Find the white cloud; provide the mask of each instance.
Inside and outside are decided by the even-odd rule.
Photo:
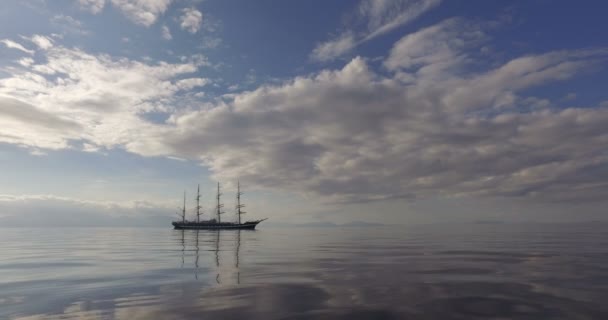
[[[35,35],[30,38],[30,40],[40,48],[44,50],[47,50],[53,46],[53,43],[51,39],[47,37],[40,35]]]
[[[363,40],[366,41],[386,33],[396,28],[412,21],[427,11],[439,5],[442,0],[363,0],[359,7],[359,12],[368,22],[368,33]]]
[[[7,47],[13,49],[14,49],[30,54],[30,55],[34,54],[35,51],[33,50],[27,49],[20,44],[14,41],[7,39],[2,39],[4,40],[0,40],[0,43],[2,43]]]
[[[106,0],[77,0],[81,8],[85,10],[89,11],[93,14],[97,14],[101,12],[103,9],[105,5]]]
[[[155,23],[159,16],[167,10],[172,1],[173,0],[111,0],[112,4],[119,9],[131,20],[137,24],[148,27]]]
[[[249,186],[294,192],[331,201],[367,201],[394,198],[425,198],[468,195],[495,197],[519,197],[556,201],[602,200],[606,198],[608,175],[608,110],[605,106],[559,109],[553,107],[548,99],[527,96],[529,89],[556,81],[564,81],[603,62],[608,54],[607,49],[560,51],[519,57],[501,64],[490,61],[480,61],[479,48],[488,38],[477,25],[454,18],[405,36],[394,45],[385,61],[383,74],[373,72],[363,58],[355,58],[340,70],[327,70],[274,85],[263,85],[254,90],[232,94],[212,102],[175,110],[173,105],[182,103],[178,93],[208,84],[209,80],[186,75],[206,63],[205,57],[185,57],[182,64],[149,64],[101,55],[97,56],[55,45],[47,51],[47,64],[35,64],[0,81],[0,94],[31,107],[13,108],[10,116],[2,116],[13,127],[0,126],[0,141],[38,148],[67,148],[71,139],[84,140],[92,149],[120,147],[143,156],[169,156],[198,160],[207,165],[216,178],[226,181],[240,180]],[[158,124],[143,121],[137,114],[160,109],[171,114],[166,123]],[[33,119],[30,127],[24,125],[29,116]]]
[[[164,24],[161,28],[161,34],[163,39],[167,40],[171,40],[172,38],[172,36],[169,27],[165,25]]]
[[[176,130],[153,138],[156,143],[160,141],[175,154],[193,158],[201,157],[219,179],[231,181],[238,178],[250,185],[302,192],[339,201],[373,200],[397,197],[417,197],[466,194],[541,196],[552,198],[603,197],[604,176],[586,175],[585,171],[608,163],[603,151],[607,145],[605,125],[608,120],[608,109],[570,109],[562,111],[545,110],[531,113],[512,112],[491,117],[458,112],[450,100],[452,92],[468,85],[484,82],[487,75],[477,75],[472,79],[453,79],[431,87],[423,81],[405,88],[395,81],[380,78],[369,70],[362,59],[355,59],[342,70],[323,72],[312,78],[299,78],[282,86],[263,87],[255,91],[236,95],[232,103],[211,109],[175,117]],[[538,66],[528,66],[528,75],[546,83],[561,72],[559,68],[545,74],[541,57]],[[468,93],[472,100],[466,106],[480,111],[491,107],[491,99],[482,104],[475,96],[483,94],[487,87],[472,86],[477,89]],[[494,83],[494,92],[509,91],[519,86],[515,75],[504,82]],[[546,148],[561,130],[577,134],[561,141],[559,149]],[[517,60],[488,73],[501,79],[514,71],[509,66],[519,64]],[[570,193],[575,186],[585,188],[584,194]],[[567,65],[572,55],[563,54],[561,64]],[[603,131],[603,137],[591,138],[597,130]],[[579,173],[587,177],[578,183]]]
[[[25,67],[28,67],[34,63],[34,60],[32,58],[26,57],[21,59],[17,62],[21,65]]]
[[[355,40],[353,34],[343,34],[340,38],[330,41],[319,44],[313,51],[311,55],[314,60],[321,61],[327,61],[332,60],[339,56],[340,56],[349,51],[356,46]]]
[[[327,61],[332,60],[343,55],[362,43],[371,40],[396,28],[406,24],[414,20],[424,13],[437,6],[442,0],[363,0],[359,5],[356,12],[356,20],[367,27],[363,30],[355,30],[355,27],[346,27],[347,30],[330,40],[321,43],[317,45],[311,54],[312,59],[318,61]]]
[[[196,87],[201,87],[206,85],[210,83],[210,79],[200,78],[190,78],[186,79],[178,80],[175,84],[178,89],[183,90],[188,90],[192,89]]]
[[[607,50],[560,51],[514,59],[495,68],[470,72],[466,67],[486,36],[474,26],[458,20],[449,20],[407,36],[397,42],[385,64],[393,73],[393,77],[383,77],[370,70],[363,58],[356,58],[341,70],[327,70],[308,77],[298,77],[282,85],[261,87],[254,91],[231,95],[228,102],[171,117],[176,128],[148,138],[156,144],[143,141],[130,145],[132,151],[149,155],[160,144],[173,155],[201,159],[221,181],[240,179],[249,185],[272,189],[289,190],[335,201],[364,201],[394,198],[470,195],[520,197],[560,201],[602,200],[606,197],[608,159],[604,151],[608,145],[608,109],[601,107],[581,109],[554,109],[545,101],[527,110],[531,100],[518,96],[525,90],[554,81],[563,81],[600,63],[608,54]],[[407,84],[401,81],[405,73],[410,76]]]
[[[185,75],[193,73],[207,61],[199,57],[194,57],[178,64],[163,63],[155,64],[147,64],[122,58],[117,59],[104,55],[92,55],[77,49],[71,49],[56,45],[45,51],[46,63],[37,64],[27,61],[24,69],[14,69],[9,76],[0,79],[0,107],[11,112],[0,115],[0,141],[28,146],[34,148],[60,149],[72,147],[70,141],[84,140],[93,145],[109,148],[127,143],[132,135],[143,134],[143,129],[155,127],[140,118],[140,114],[156,110],[168,111],[172,109],[178,98],[176,93],[204,85],[209,81],[202,78],[180,79]]]
[[[182,29],[187,31],[191,33],[195,33],[199,31],[201,27],[203,16],[201,12],[194,8],[187,8],[182,10],[183,14],[180,18],[181,23],[180,26]]]
[[[82,9],[89,11],[93,14],[98,14],[104,9],[106,2],[111,2],[113,6],[120,10],[128,18],[137,24],[147,27],[151,26],[157,21],[158,17],[164,13],[172,2],[172,0],[90,0],[77,0]]]

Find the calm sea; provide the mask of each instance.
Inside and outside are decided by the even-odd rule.
[[[508,224],[441,225],[395,227],[337,228],[265,228],[263,223],[258,231],[181,231],[169,229],[79,228],[34,229],[10,228],[0,229],[0,319],[608,319],[608,232],[605,224],[542,225]]]

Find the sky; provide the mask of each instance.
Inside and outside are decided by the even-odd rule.
[[[339,1],[133,0],[6,0],[0,6],[0,223],[4,225],[164,225],[181,204],[184,189],[191,210],[197,184],[201,185],[203,204],[207,216],[212,211],[216,182],[221,181],[228,215],[232,213],[236,183],[241,182],[250,219],[268,217],[276,223],[375,221],[383,223],[412,223],[478,221],[520,221],[567,222],[607,220],[605,212],[608,196],[608,40],[607,4],[603,1],[380,0]]]

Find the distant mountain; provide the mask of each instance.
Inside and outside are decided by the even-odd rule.
[[[324,227],[322,228],[329,227],[337,227],[338,225],[334,223],[330,222],[313,222],[311,223],[296,224],[293,226],[300,227]]]

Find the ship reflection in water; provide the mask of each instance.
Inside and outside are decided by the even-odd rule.
[[[181,244],[182,248],[181,267],[184,268],[186,259],[186,253],[188,250],[193,251],[194,277],[197,281],[199,278],[199,266],[201,247],[199,244],[201,237],[207,246],[212,241],[214,248],[215,267],[216,275],[215,280],[217,284],[221,284],[222,278],[226,278],[235,279],[236,284],[240,284],[239,255],[241,244],[241,232],[255,232],[255,230],[232,230],[228,231],[216,230],[186,230],[182,229],[174,231],[181,233]],[[220,259],[221,235],[223,232],[225,237],[230,237],[230,239],[224,239],[224,241],[228,240],[229,244],[234,252],[234,256],[232,259],[233,267],[221,267]],[[188,249],[188,244],[186,240],[186,234],[192,237],[192,245],[194,249]],[[231,272],[232,274],[222,276],[222,272]],[[202,249],[205,252],[209,251],[207,247]],[[210,241],[211,237],[215,240]]]
[[[0,319],[327,319],[608,319],[606,269],[608,258],[608,236],[603,225],[486,225],[347,228],[266,228],[256,231],[220,230],[108,229],[4,229],[0,230]]]

